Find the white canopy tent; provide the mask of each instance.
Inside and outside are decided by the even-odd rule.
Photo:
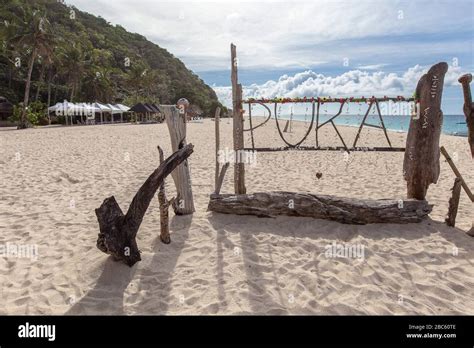
[[[109,113],[111,116],[111,120],[113,124],[113,114],[121,114],[121,122],[123,122],[123,113],[128,112],[130,108],[122,104],[104,104],[96,102],[94,103],[73,103],[66,101],[64,101],[48,108],[48,112],[54,112],[58,115],[65,116],[67,126],[68,122],[68,117],[70,117],[70,124],[73,125],[73,116],[79,116],[81,117],[86,116],[88,124],[90,120],[91,121],[95,121],[95,114],[100,112],[101,123],[104,123],[103,116],[104,113]]]
[[[123,122],[123,113],[127,112],[131,109],[130,108],[122,104],[114,104],[116,105],[110,104],[105,105],[111,109],[112,119],[113,121],[113,115],[118,114],[120,114],[121,118],[121,122]]]

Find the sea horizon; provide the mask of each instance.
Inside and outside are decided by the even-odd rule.
[[[442,134],[466,137],[468,131],[464,115],[444,115],[443,117]],[[409,127],[409,123],[411,116],[405,115],[383,115],[382,117],[387,130],[407,133]],[[333,122],[337,125],[341,125],[346,126],[359,127],[364,115],[344,114],[337,117]],[[295,114],[291,117],[296,121],[311,123],[311,115],[299,114]],[[376,115],[369,115],[366,122],[375,125],[380,125],[380,121]],[[330,119],[334,115],[320,115],[319,122],[321,123]],[[289,120],[292,115],[286,114],[277,116],[281,120]],[[269,117],[267,116],[252,116],[255,117]],[[274,115],[272,115],[272,119],[274,119]]]

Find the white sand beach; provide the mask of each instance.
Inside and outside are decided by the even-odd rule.
[[[188,142],[196,146],[189,160],[196,208],[195,215],[177,217],[171,212],[171,245],[163,245],[159,239],[159,201],[154,198],[139,230],[137,239],[143,259],[132,268],[114,261],[96,248],[98,225],[94,211],[106,197],[114,195],[123,210],[127,209],[134,194],[159,163],[157,145],[163,146],[166,156],[172,154],[167,124],[57,127],[22,130],[0,129],[1,167],[0,210],[0,245],[38,245],[38,258],[0,257],[0,314],[317,314],[474,314],[474,239],[465,234],[474,220],[473,205],[462,191],[456,229],[443,224],[455,175],[442,157],[439,182],[428,189],[428,200],[434,207],[429,219],[421,223],[401,225],[392,224],[348,225],[318,219],[290,217],[264,218],[215,214],[207,211],[209,196],[214,187],[214,121],[188,124]],[[258,153],[256,166],[247,166],[246,183],[248,192],[284,190],[369,198],[405,198],[406,186],[402,176],[403,153],[353,153],[347,162],[341,152],[292,152]],[[474,189],[474,161],[470,158],[467,138],[441,135],[441,144],[452,154],[457,151],[456,164],[470,187]],[[325,252],[332,243],[364,246],[364,258],[328,258]],[[258,146],[283,146],[273,122],[257,130],[255,135]],[[385,146],[384,134],[376,129],[364,129],[359,146]],[[221,123],[222,148],[232,147],[232,120],[223,119]],[[324,127],[320,135],[320,144],[339,145],[334,129]],[[222,193],[233,193],[232,167],[226,176]],[[390,132],[393,146],[404,146],[406,134]],[[297,123],[288,139],[293,140],[302,135],[305,124]],[[353,141],[357,128],[340,127],[345,138]],[[170,176],[166,182],[168,198],[174,194],[174,185]],[[314,145],[314,132],[307,144]],[[319,180],[315,175],[316,171],[323,174]],[[246,145],[251,144],[246,133]]]

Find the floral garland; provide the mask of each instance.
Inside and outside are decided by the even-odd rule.
[[[377,98],[373,96],[369,98],[361,97],[338,98],[324,97],[315,97],[279,98],[262,98],[260,99],[250,98],[242,102],[247,104],[258,103],[264,103],[262,104],[271,103],[300,103],[317,102],[322,104],[327,103],[344,103],[348,102],[361,103],[367,103],[371,102],[380,101],[409,102],[414,101],[418,102],[417,98],[411,97],[407,98],[402,96],[392,97],[385,96],[382,98]]]

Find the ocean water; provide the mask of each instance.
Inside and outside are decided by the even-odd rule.
[[[465,122],[465,115],[444,115],[442,129],[442,133],[450,135],[467,136],[467,126]],[[388,130],[407,132],[409,127],[410,116],[401,115],[391,116],[386,115],[382,117],[385,125]],[[363,115],[352,115],[342,114],[334,120],[336,125],[359,126],[363,118]],[[303,121],[307,121],[309,125],[311,119],[311,115],[300,114],[293,115],[293,120]],[[380,121],[377,115],[369,115],[367,118],[366,123],[377,125],[380,125]],[[320,115],[319,122],[322,123],[333,117],[330,115]],[[287,114],[283,114],[277,118],[286,120],[291,116]]]

